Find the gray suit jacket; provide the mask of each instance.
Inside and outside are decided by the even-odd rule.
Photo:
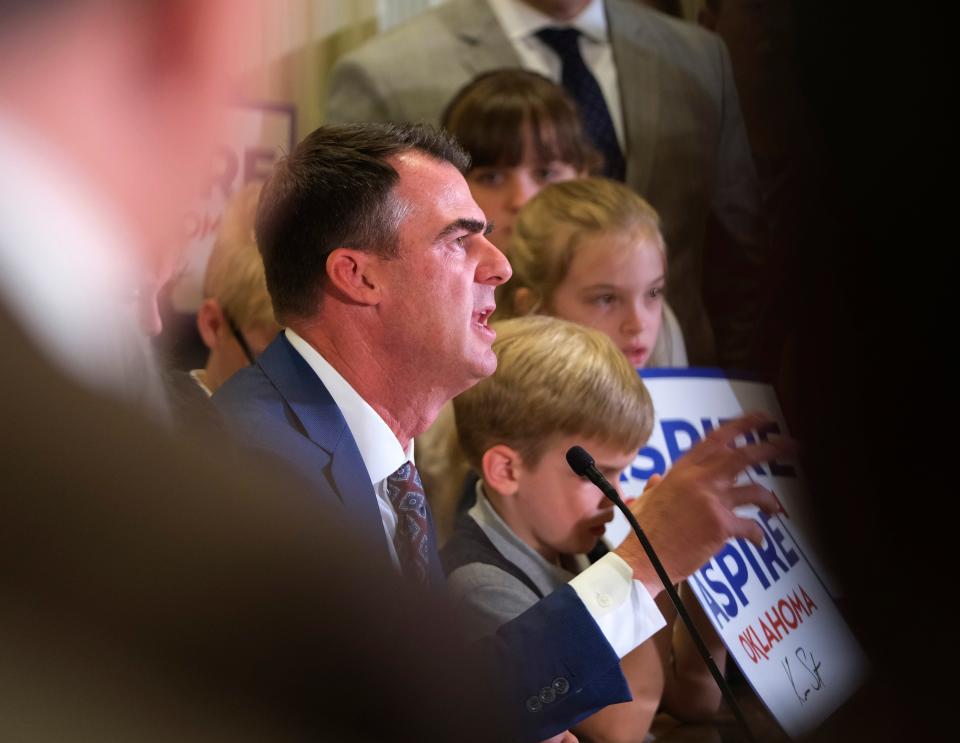
[[[726,48],[717,36],[694,25],[672,19],[629,0],[606,0],[612,48],[618,71],[626,133],[627,182],[660,212],[668,247],[670,277],[667,296],[683,328],[691,364],[715,363],[714,330],[720,338],[720,362],[736,365],[745,361],[755,319],[761,258],[756,179]],[[376,38],[341,59],[333,71],[326,122],[369,121],[437,121],[450,97],[479,73],[503,67],[522,66],[518,56],[485,0],[452,0]],[[704,281],[716,278],[727,311],[708,320],[703,300]],[[723,274],[704,277],[704,248],[710,219]]]

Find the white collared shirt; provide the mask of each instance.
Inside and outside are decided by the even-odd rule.
[[[212,397],[213,392],[209,387],[207,383],[207,373],[205,369],[194,369],[189,372],[190,377],[204,393],[208,397]]]
[[[610,42],[607,21],[602,0],[592,0],[579,15],[570,21],[561,23],[535,9],[521,0],[487,0],[489,6],[519,56],[524,67],[545,76],[559,84],[561,80],[561,62],[555,52],[534,34],[542,28],[564,26],[578,29],[582,34],[579,41],[580,50],[586,64],[598,82],[610,113],[621,149],[625,151],[624,127],[617,71]]]
[[[397,515],[387,494],[386,479],[407,461],[414,462],[413,441],[409,443],[409,449],[405,452],[396,436],[379,414],[359,395],[337,370],[326,361],[320,353],[294,331],[288,328],[284,331],[287,339],[317,375],[328,391],[342,414],[355,441],[375,491],[391,557],[395,565],[399,568],[399,562],[394,543],[397,526]]]
[[[397,515],[386,493],[386,478],[407,461],[413,461],[413,441],[406,452],[383,419],[313,347],[292,330],[285,329],[286,338],[318,376],[339,408],[354,438],[375,490],[391,557],[399,569],[399,562],[394,545],[397,523]],[[611,552],[574,578],[570,583],[619,657],[623,657],[665,625],[665,620],[643,584],[633,579],[631,569],[623,559]]]

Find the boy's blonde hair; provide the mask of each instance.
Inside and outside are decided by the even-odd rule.
[[[534,312],[548,312],[553,293],[566,276],[576,247],[586,237],[604,233],[637,230],[654,242],[660,251],[666,268],[666,247],[661,233],[659,216],[652,206],[625,185],[605,178],[592,177],[549,184],[522,208],[512,234],[509,257],[514,276],[497,291],[497,318],[510,318]],[[529,293],[522,305],[517,302],[517,289],[525,288]]]
[[[535,466],[555,435],[580,436],[614,444],[624,450],[637,449],[646,441],[652,431],[653,411],[651,399],[639,375],[616,345],[603,333],[548,316],[531,316],[499,322],[496,326],[497,338],[493,346],[499,361],[495,374],[453,399],[460,445],[472,465],[480,472],[483,454],[494,445],[504,444],[518,451],[526,466]]]
[[[269,325],[275,322],[270,297],[267,290],[263,263],[257,247],[254,231],[254,221],[262,183],[249,183],[233,195],[222,217],[220,226],[204,277],[204,297],[217,300],[225,314],[241,329]]]

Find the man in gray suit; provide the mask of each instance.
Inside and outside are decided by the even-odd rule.
[[[626,166],[625,181],[652,203],[662,216],[669,254],[669,300],[683,327],[691,365],[718,363],[734,367],[749,366],[759,292],[757,281],[761,257],[756,179],[725,45],[718,37],[695,26],[672,19],[629,0],[452,0],[377,38],[342,58],[334,69],[326,115],[328,123],[355,121],[437,121],[452,95],[479,73],[503,67],[527,67],[559,81],[567,78],[560,55],[537,33],[552,26],[577,28],[580,55],[597,83]],[[709,319],[704,297],[721,299]]]

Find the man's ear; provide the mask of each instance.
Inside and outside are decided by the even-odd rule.
[[[197,313],[196,321],[198,330],[205,345],[212,350],[220,345],[220,334],[228,324],[221,307],[215,299],[207,298],[202,303]]]
[[[519,453],[514,449],[502,443],[491,447],[484,454],[481,461],[482,475],[485,484],[502,496],[507,497],[515,495],[519,488],[519,478],[522,472],[523,463]]]
[[[326,263],[327,276],[332,286],[348,300],[360,305],[374,305],[379,304],[382,292],[382,272],[378,270],[383,259],[372,253],[351,248],[336,248],[328,256]]]

